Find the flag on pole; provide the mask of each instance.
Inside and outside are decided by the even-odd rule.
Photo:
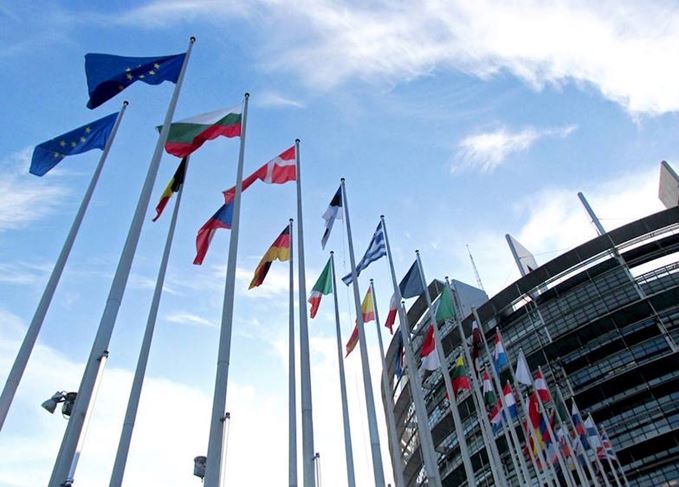
[[[93,109],[101,105],[118,94],[130,85],[137,81],[152,85],[156,85],[166,81],[177,82],[185,57],[185,53],[175,55],[155,57],[126,57],[106,54],[90,53],[85,55],[85,69],[89,95],[88,108]]]
[[[452,385],[454,393],[457,397],[459,391],[467,390],[471,390],[471,384],[466,369],[462,355],[460,355],[457,360],[453,369],[452,374]]]
[[[244,191],[252,185],[255,181],[260,180],[267,184],[283,184],[292,181],[296,181],[296,158],[295,147],[294,145],[263,165],[249,176],[242,181],[242,191]],[[235,198],[236,187],[234,186],[223,192],[226,204]]]
[[[259,262],[249,286],[249,289],[260,286],[263,282],[274,260],[287,261],[290,257],[290,227],[288,224],[281,233],[275,240]]]
[[[617,461],[617,457],[610,441],[606,432],[602,426],[600,433],[601,445],[602,446],[598,449],[597,454],[600,459],[607,459],[609,458]]]
[[[322,248],[324,249],[336,219],[343,219],[340,209],[343,207],[341,185],[331,200],[331,201],[328,207],[322,216],[325,221],[325,230],[321,240]]]
[[[503,389],[504,401],[505,406],[507,411],[512,418],[516,418],[518,414],[515,397],[511,386],[508,381]]]
[[[310,311],[310,318],[315,318],[319,308],[322,296],[332,293],[332,280],[331,263],[329,259],[321,274],[314,285],[308,300],[311,306]]]
[[[541,371],[539,369],[535,374],[534,387],[538,394],[541,400],[544,404],[552,402],[551,395],[545,379]]]
[[[585,450],[591,449],[588,439],[586,428],[584,424],[581,416],[576,404],[574,400],[572,402],[571,414],[575,429],[576,432],[580,438],[582,445]]]
[[[421,295],[424,291],[417,261],[415,261],[399,284],[400,295],[405,299]],[[396,294],[393,294],[390,300],[390,307],[385,324],[391,331],[397,315],[399,303]]]
[[[495,368],[498,373],[506,366],[508,362],[504,347],[502,341],[499,329],[496,327],[496,337],[494,349],[493,354],[493,359]]]
[[[151,221],[155,221],[160,217],[164,209],[174,193],[178,192],[185,180],[186,162],[186,157],[182,159],[173,176],[169,182],[161,196],[160,200],[156,207],[156,215]]]
[[[403,364],[404,362],[404,350],[402,337],[400,333],[397,333],[397,340],[396,351],[394,359],[394,373],[398,380],[402,377],[404,370]]]
[[[430,324],[425,335],[420,351],[421,359],[420,374],[422,375],[426,369],[428,371],[433,371],[439,369],[440,363],[435,345],[434,332],[433,324]]]
[[[396,294],[392,294],[390,299],[389,310],[386,318],[385,325],[389,330],[393,336],[393,326],[395,322],[398,311],[398,305],[399,307],[398,299]]]
[[[222,136],[229,138],[237,137],[241,135],[242,107],[239,105],[234,107],[215,111],[191,117],[171,124],[165,147],[166,152],[179,157],[186,157],[203,145],[206,141]]]
[[[364,324],[375,320],[374,300],[373,299],[371,288],[369,287],[367,291],[361,306],[362,313],[362,317]]]
[[[483,382],[482,389],[485,408],[489,415],[489,419],[493,430],[493,434],[497,434],[500,429],[502,417],[501,412],[502,406],[501,401],[499,401],[494,391],[492,383],[487,370],[484,369],[483,376]]]
[[[43,176],[67,156],[79,154],[95,149],[103,149],[105,146],[119,113],[114,113],[35,146],[29,170],[32,175]]]
[[[472,323],[472,332],[471,355],[472,363],[475,373],[477,369],[477,362],[479,358],[481,346],[482,346],[482,337],[480,328],[475,319]]]
[[[587,436],[588,442],[591,447],[594,451],[598,451],[598,450],[602,445],[596,426],[591,415],[589,415],[586,420],[584,424]]]
[[[204,259],[209,247],[214,234],[217,229],[230,229],[233,217],[233,202],[227,205],[223,204],[220,208],[199,230],[196,239],[196,247],[197,253],[192,264],[196,265],[202,265]]]
[[[358,277],[362,271],[366,269],[371,263],[386,255],[386,247],[383,228],[381,221],[380,221],[373,236],[366,252],[360,262],[356,266],[356,276]],[[353,278],[351,272],[342,278],[342,281],[348,286],[353,282]]]
[[[399,288],[404,299],[419,296],[425,292],[422,284],[423,279],[422,279],[417,261],[415,261],[399,284]]]
[[[353,351],[355,347],[358,342],[359,337],[358,324],[356,324],[348,341],[345,346],[346,353],[345,357],[346,357]]]
[[[443,290],[438,301],[438,307],[435,315],[435,319],[436,323],[441,323],[447,320],[454,320],[456,317],[456,312],[455,307],[453,301],[452,292],[449,286],[445,285]]]
[[[515,376],[516,381],[521,384],[529,386],[533,384],[530,371],[524,354],[521,349],[518,355],[516,367]]]

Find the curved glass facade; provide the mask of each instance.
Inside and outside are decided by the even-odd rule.
[[[634,486],[679,486],[679,355],[676,345],[679,341],[679,208],[671,208],[636,221],[589,241],[541,266],[501,291],[477,309],[482,329],[491,344],[497,326],[501,330],[504,343],[512,360],[522,348],[533,371],[540,365],[554,395],[557,388],[567,400],[574,398],[582,413],[591,413],[597,424],[606,430],[630,484]],[[444,486],[466,485],[459,448],[440,373],[435,371],[422,382],[440,471]],[[395,343],[392,339],[387,355],[388,375],[392,380],[396,420],[407,484],[412,487],[426,483],[419,447],[418,431],[406,375],[396,381],[393,375]],[[457,399],[478,486],[494,485],[471,396],[467,392]],[[426,306],[422,296],[409,308],[408,317],[413,336],[412,344],[417,357],[422,341],[421,327],[426,317]],[[459,335],[451,325],[441,327],[444,351],[450,366],[460,353]],[[519,485],[502,436],[498,444],[505,470],[512,485]],[[435,280],[428,288],[433,298],[437,297],[445,284]],[[466,334],[470,333],[473,317],[469,314],[462,321]]]

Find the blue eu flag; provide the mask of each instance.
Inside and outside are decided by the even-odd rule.
[[[103,149],[108,139],[119,113],[114,113],[103,118],[42,143],[35,147],[29,172],[37,176],[43,176],[61,161],[66,156],[78,154],[94,149]]]
[[[85,57],[85,68],[90,98],[87,105],[89,109],[94,109],[112,98],[134,82],[139,81],[154,85],[160,84],[164,81],[170,81],[176,83],[184,61],[185,53],[175,55],[159,57],[126,57],[104,54],[88,53]]]

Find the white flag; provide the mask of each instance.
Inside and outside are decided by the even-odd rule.
[[[515,374],[516,381],[524,385],[530,386],[533,383],[530,371],[528,367],[526,359],[524,354],[521,349],[517,358],[517,362]]]

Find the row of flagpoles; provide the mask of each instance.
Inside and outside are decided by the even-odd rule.
[[[423,373],[439,371],[443,381],[467,485],[476,485],[477,479],[458,404],[470,396],[495,485],[507,485],[512,472],[520,484],[560,485],[612,485],[607,472],[618,486],[628,484],[605,432],[599,433],[590,415],[584,422],[573,400],[569,411],[558,387],[555,400],[540,369],[533,377],[520,350],[515,373],[498,331],[493,352],[478,324],[472,330],[470,347],[462,327],[460,310],[448,279],[437,302],[432,302],[419,252],[402,281],[397,279],[384,215],[380,220],[365,254],[357,264],[354,250],[346,184],[343,178],[323,217],[326,228],[320,243],[324,249],[337,218],[345,222],[351,272],[341,280],[352,287],[357,325],[344,349],[347,355],[359,344],[374,481],[376,486],[385,487],[385,478],[364,323],[376,321],[382,370],[380,381],[384,396],[389,446],[396,485],[405,487],[406,482],[391,383],[372,279],[365,299],[361,302],[358,277],[368,266],[386,255],[393,289],[386,325],[390,330],[399,316],[398,349],[393,367],[398,379],[405,373],[413,402],[423,467],[429,486],[442,486],[438,455],[431,432],[423,385]],[[296,181],[296,227],[299,315],[302,483],[306,487],[315,486],[313,420],[302,205],[300,141],[244,179],[243,172],[249,97],[246,93],[241,107],[205,114],[173,124],[172,120],[194,41],[193,37],[185,54],[152,58],[125,58],[107,55],[86,55],[90,108],[97,107],[136,81],[154,84],[171,80],[175,85],[90,354],[48,486],[72,485],[88,420],[106,359],[109,345],[150,200],[163,149],[182,159],[156,209],[157,221],[172,195],[177,192],[109,485],[121,486],[132,436],[190,157],[205,141],[220,136],[240,138],[235,186],[224,192],[224,205],[197,231],[195,264],[201,265],[217,229],[231,229],[204,484],[208,487],[220,487],[223,478],[222,457],[225,425],[242,192],[258,180],[271,185]],[[37,146],[30,171],[41,177],[65,157],[95,148],[104,149],[0,397],[0,429],[4,422],[126,108],[126,101],[121,111]],[[289,261],[289,486],[297,486],[297,447],[293,239],[294,222],[292,218],[258,264],[250,288],[262,285],[273,260]],[[308,297],[311,318],[315,318],[322,296],[333,293],[339,377],[348,486],[356,486],[349,418],[334,256],[330,251],[329,261]],[[428,316],[418,365],[413,342],[423,330],[411,330],[403,300],[424,294]],[[442,344],[444,329],[458,334],[461,348],[451,369]],[[499,447],[504,444],[512,469],[504,461]],[[506,368],[511,381],[502,386],[501,375]],[[533,389],[524,400],[521,384]]]

